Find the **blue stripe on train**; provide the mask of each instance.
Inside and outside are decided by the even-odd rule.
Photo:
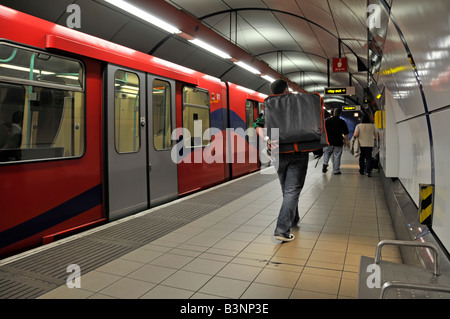
[[[222,132],[226,130],[227,126],[226,119],[227,109],[221,108],[212,112],[210,115],[210,127],[219,129]],[[230,110],[230,129],[234,130],[235,132],[243,138],[245,138],[246,122],[238,115],[233,111]],[[186,156],[196,149],[194,148],[188,148],[182,147],[178,153],[178,161],[180,161]],[[176,141],[176,145],[182,141],[181,136]],[[236,130],[240,128],[243,130]]]
[[[54,208],[20,224],[10,228],[4,231],[0,232],[0,248],[3,248],[46,230],[61,223],[85,212],[101,204],[102,202],[102,183],[92,188],[69,200]]]

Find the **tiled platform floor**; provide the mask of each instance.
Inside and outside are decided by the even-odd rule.
[[[273,232],[281,201],[281,192],[278,179],[171,233],[97,269],[81,276],[81,288],[71,290],[64,285],[39,298],[143,298],[158,299],[189,298],[280,299],[318,298],[322,299],[357,298],[359,263],[361,255],[374,256],[376,244],[383,239],[396,239],[380,181],[376,172],[369,178],[358,173],[357,160],[345,151],[343,156],[342,175],[335,175],[330,171],[322,173],[322,161],[315,167],[316,161],[310,161],[306,182],[299,201],[301,219],[300,228],[293,230],[296,240],[288,243],[282,243],[274,239]],[[402,262],[398,249],[387,247],[383,252],[383,259]],[[210,192],[220,192],[219,186]]]

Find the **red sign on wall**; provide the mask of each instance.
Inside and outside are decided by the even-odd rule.
[[[346,72],[348,71],[347,58],[333,58],[332,63],[333,61],[333,72]]]

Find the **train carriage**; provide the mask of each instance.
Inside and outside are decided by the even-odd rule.
[[[4,257],[54,240],[80,230],[132,214],[258,169],[260,160],[255,156],[255,133],[242,134],[256,116],[265,96],[201,73],[119,45],[1,6],[0,7],[0,257]],[[243,151],[246,159],[242,162],[229,160],[238,156]],[[229,143],[231,137],[240,143]]]

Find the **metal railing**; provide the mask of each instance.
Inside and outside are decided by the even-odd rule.
[[[429,248],[433,250],[435,254],[434,271],[434,275],[439,276],[440,274],[440,262],[439,258],[438,249],[434,244],[430,243],[421,243],[409,241],[393,240],[385,240],[381,241],[377,244],[375,258],[374,262],[378,265],[381,260],[381,251],[382,247],[386,245],[409,246],[420,247],[425,248]]]
[[[434,269],[433,273],[436,277],[441,275],[440,268],[440,257],[438,253],[438,249],[435,244],[429,243],[418,242],[395,240],[383,240],[378,243],[376,249],[375,258],[374,260],[375,264],[379,264],[381,260],[381,253],[382,247],[387,245],[406,246],[418,247],[427,248],[431,249],[434,253],[435,257],[434,264]],[[450,293],[450,287],[440,285],[417,283],[408,283],[397,281],[386,281],[381,288],[380,299],[383,299],[388,290],[393,288],[408,289],[412,289],[430,291]]]

